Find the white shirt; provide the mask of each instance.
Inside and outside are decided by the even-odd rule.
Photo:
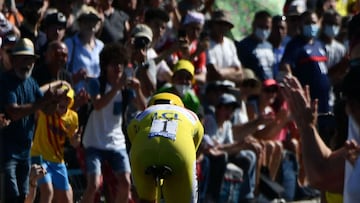
[[[207,64],[213,64],[219,67],[219,68],[235,66],[235,67],[239,67],[242,65],[241,64],[238,58],[236,48],[234,42],[230,39],[226,37],[225,36],[222,43],[218,43],[212,40],[210,40],[210,46],[206,53]]]
[[[171,72],[171,70],[167,64],[164,60],[162,60],[157,64],[156,65],[157,70],[156,74],[157,80],[162,81],[162,82],[166,81],[166,79],[163,75],[169,72]],[[149,60],[152,59],[156,58],[158,55],[154,49],[152,48],[151,48],[147,50],[147,57]]]
[[[232,129],[232,125],[230,121],[225,121],[221,127],[218,126],[216,120],[214,116],[210,114],[204,116],[204,129],[205,134],[208,134],[210,138],[219,144],[229,144],[234,142],[233,137]]]
[[[97,149],[106,150],[113,150],[126,149],[125,138],[124,134],[122,130],[122,108],[123,100],[121,91],[118,91],[117,93],[106,106],[99,110],[93,110],[90,115],[85,129],[83,140],[83,144],[85,148],[89,147],[93,147]],[[111,87],[108,85],[106,88],[105,92],[110,91]]]
[[[360,158],[358,157],[356,161],[354,166],[349,163],[351,162],[346,161],[345,166],[344,184],[344,188],[343,197],[344,203],[359,203],[360,201]],[[351,116],[349,116],[348,136],[348,140],[353,139],[359,144],[360,144],[360,134],[359,127]]]

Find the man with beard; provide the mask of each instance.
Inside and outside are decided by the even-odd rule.
[[[7,118],[11,120],[10,124],[2,129],[2,136],[3,146],[0,151],[2,159],[1,168],[4,174],[3,184],[6,185],[4,202],[23,203],[29,189],[30,155],[30,151],[35,124],[34,113],[40,109],[49,114],[55,111],[57,104],[62,98],[66,97],[67,92],[60,89],[62,82],[53,83],[45,86],[41,90],[36,82],[31,76],[35,61],[37,57],[34,52],[34,46],[30,39],[22,38],[15,45],[11,53],[11,59],[12,69],[2,74],[0,80],[0,106],[4,107],[4,111]]]

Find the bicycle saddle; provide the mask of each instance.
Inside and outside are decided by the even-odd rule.
[[[172,168],[166,165],[156,166],[158,165],[152,165],[145,169],[145,174],[148,175],[152,175],[154,178],[167,179],[165,178],[173,174]]]

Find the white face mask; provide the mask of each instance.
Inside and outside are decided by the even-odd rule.
[[[333,25],[325,25],[324,30],[324,34],[331,38],[333,38],[337,36],[339,32],[340,29],[339,26]]]
[[[181,97],[185,95],[185,94],[191,90],[191,85],[181,85],[178,84],[174,85],[175,88],[180,95]]]
[[[266,29],[256,28],[255,33],[256,37],[264,41],[265,40],[267,40],[270,34],[270,30]]]

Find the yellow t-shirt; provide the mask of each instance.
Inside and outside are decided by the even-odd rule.
[[[33,143],[31,150],[31,156],[35,156],[42,155],[43,159],[51,162],[60,163],[64,163],[64,144],[67,138],[71,138],[77,130],[78,126],[78,117],[77,113],[71,110],[69,110],[61,117],[56,114],[52,115],[47,115],[40,111],[39,110],[38,117],[35,132]]]

